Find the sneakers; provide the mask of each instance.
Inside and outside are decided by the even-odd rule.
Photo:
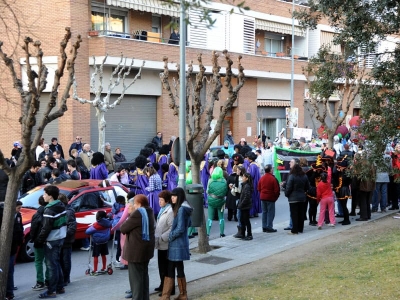
[[[80,250],[85,251],[89,251],[90,250],[90,246],[86,247],[81,247]]]
[[[96,271],[92,271],[92,273],[91,271],[89,275],[92,276],[98,276],[99,275],[97,271],[95,272]]]
[[[35,286],[32,286],[32,290],[37,291],[38,291],[42,290],[46,288],[45,284],[40,282],[37,282]]]
[[[335,224],[330,224],[332,223],[328,224],[329,227],[335,227]]]

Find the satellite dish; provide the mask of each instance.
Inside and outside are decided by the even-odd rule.
[[[174,162],[178,167],[180,163],[180,145],[179,137],[177,137],[173,143],[171,149],[171,156],[172,162]]]

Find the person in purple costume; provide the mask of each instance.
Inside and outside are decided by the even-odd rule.
[[[167,176],[167,190],[169,190],[171,191],[176,188],[178,184],[179,170],[177,165],[173,162],[171,162],[169,166],[169,168]]]
[[[150,156],[149,154],[148,159],[152,164],[157,162],[156,147],[156,145],[152,143],[149,143],[145,145],[145,148],[148,148],[152,150]]]
[[[148,195],[148,191],[146,191],[146,187],[148,186],[148,177],[144,174],[143,170],[148,162],[147,158],[143,155],[139,155],[139,156],[135,158],[135,164],[136,168],[135,171],[131,172],[130,175],[132,176],[133,182],[138,188],[136,194],[143,194],[147,196]]]
[[[209,168],[209,153],[205,154],[204,159],[201,163],[200,166],[200,176],[201,182],[203,186],[204,192],[204,201],[203,205],[207,208],[208,207],[207,194],[206,190],[207,192],[208,181],[210,177]]]
[[[92,167],[90,171],[90,179],[98,179],[103,180],[108,178],[108,172],[107,168],[105,164],[104,155],[100,152],[95,152],[91,160]]]
[[[143,172],[148,177],[149,185],[145,188],[148,193],[148,198],[151,209],[152,208],[155,215],[157,217],[160,210],[159,199],[158,195],[162,190],[162,181],[156,170],[152,165],[151,163],[148,163]]]
[[[160,148],[159,153],[159,155],[157,163],[161,166],[162,166],[163,164],[168,163],[169,145],[165,144]],[[160,168],[158,171],[158,175],[159,173],[160,178],[163,178],[163,172],[161,167]]]
[[[250,210],[250,216],[253,217],[258,217],[258,214],[262,212],[261,203],[259,192],[257,189],[258,183],[260,179],[261,175],[260,174],[260,170],[258,164],[254,161],[257,159],[257,155],[252,152],[248,152],[247,155],[249,163],[248,167],[247,172],[251,174],[253,182],[252,203],[252,207]]]

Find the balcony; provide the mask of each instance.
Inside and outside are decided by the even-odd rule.
[[[110,37],[126,39],[131,39],[156,43],[160,43],[174,45],[179,45],[179,40],[173,40],[169,38],[162,37],[161,33],[148,32],[144,30],[135,30],[134,32],[130,33],[121,32],[108,30],[92,30],[87,33],[91,37]]]

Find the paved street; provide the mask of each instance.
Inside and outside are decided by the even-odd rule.
[[[360,226],[364,222],[354,222],[355,217],[351,217],[352,224],[348,226],[339,225],[334,228],[324,227],[322,231],[310,226],[305,222],[304,234],[296,236],[290,236],[282,229],[288,225],[289,213],[289,207],[286,199],[282,193],[276,205],[276,215],[274,226],[278,231],[277,233],[263,233],[261,226],[261,216],[251,219],[254,239],[250,241],[242,241],[231,237],[237,231],[235,222],[226,222],[226,238],[219,238],[219,229],[218,222],[214,221],[210,238],[210,245],[216,246],[214,250],[206,254],[198,254],[193,248],[197,247],[197,238],[191,239],[192,259],[185,263],[185,271],[188,282],[214,274],[220,273],[235,267],[255,261],[322,237],[345,230],[354,226]],[[113,275],[104,275],[93,277],[84,275],[88,262],[88,252],[78,250],[73,251],[73,267],[70,285],[66,287],[66,294],[57,296],[61,299],[124,299],[124,291],[129,288],[127,271],[115,269]],[[34,263],[16,264],[15,277],[15,284],[19,287],[15,293],[16,299],[37,299],[39,292],[31,291],[31,287],[35,282],[35,270]],[[159,281],[156,255],[149,264],[150,291],[153,292]],[[374,213],[372,219],[379,218],[388,214]],[[155,293],[151,299],[158,299]]]

